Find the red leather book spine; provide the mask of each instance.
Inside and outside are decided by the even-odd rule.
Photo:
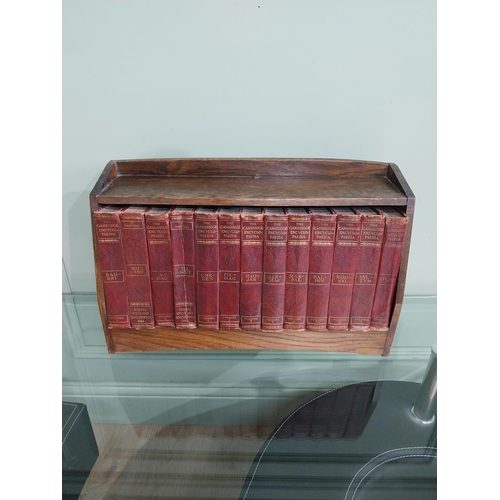
[[[379,271],[372,311],[372,316],[370,329],[377,330],[388,330],[393,305],[394,295],[402,254],[408,221],[408,217],[390,206],[388,208],[377,210],[386,217],[386,222],[384,238],[382,246]]]
[[[332,277],[330,288],[327,329],[331,331],[347,331],[349,326],[349,321],[355,270],[358,250],[361,226],[361,216],[346,208],[335,208],[334,210],[337,214],[337,227],[332,268]]]
[[[120,207],[107,206],[102,208],[94,213],[100,264],[100,271],[103,284],[106,311],[108,328],[113,329],[130,328],[130,319],[126,284],[125,279],[125,268],[123,256],[119,216]]]
[[[310,209],[312,216],[308,280],[306,326],[306,330],[319,331],[327,331],[328,306],[335,238],[336,233],[337,215],[326,208],[319,207]]]
[[[381,251],[385,225],[385,217],[370,208],[360,208],[355,211],[362,216],[360,239],[355,275],[351,308],[349,330],[354,331],[368,331],[370,327],[373,303],[375,292],[380,260]]]
[[[288,217],[283,208],[273,207],[264,207],[264,244],[263,267],[262,312],[262,331],[282,331],[284,320],[284,301],[285,287],[286,255],[288,228]]]
[[[173,280],[169,212],[170,207],[154,207],[147,211],[145,215],[150,271],[151,287],[155,325],[165,327],[175,327],[173,292]]]
[[[304,208],[287,208],[288,220],[288,228],[286,258],[285,291],[284,300],[284,319],[283,330],[304,331],[306,321],[307,291],[311,227],[311,214]]]
[[[215,207],[200,207],[195,212],[195,255],[196,277],[196,293],[197,325],[199,329],[215,330],[219,328],[219,252],[218,209]]]
[[[170,223],[172,250],[174,304],[175,324],[176,328],[182,329],[187,328],[196,328],[196,292],[195,269],[194,228],[194,208],[190,207],[177,207],[171,212]]]
[[[152,306],[151,284],[149,274],[149,264],[145,223],[145,207],[131,206],[120,212],[120,225],[122,236],[123,253],[125,265],[125,281],[127,285],[131,327],[137,329],[154,329],[154,322]]]
[[[264,225],[262,208],[258,207],[243,207],[241,214],[241,250],[240,277],[241,281],[240,286],[240,328],[246,330],[261,330],[262,281],[263,250],[264,232]]]
[[[240,260],[241,238],[241,230],[240,207],[222,207],[219,212],[219,320],[221,329],[227,329],[231,330],[240,329],[240,314],[239,310],[240,294]]]

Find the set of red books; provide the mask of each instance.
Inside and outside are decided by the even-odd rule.
[[[360,331],[388,329],[407,224],[406,215],[393,207],[310,207],[191,207],[106,206],[94,212],[101,271],[109,328],[151,329],[159,327],[277,331]]]

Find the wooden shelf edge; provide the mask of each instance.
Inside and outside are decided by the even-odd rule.
[[[196,329],[188,330],[166,329],[155,328],[151,330],[111,330],[110,335],[113,340],[113,349],[109,352],[135,352],[179,350],[286,350],[348,352],[360,354],[368,354],[383,355],[388,331],[349,332],[313,331],[289,331],[273,332],[230,330],[217,330],[211,331]]]
[[[381,206],[380,200],[368,197],[354,198],[345,198],[333,204],[330,199],[324,198],[316,198],[312,199],[296,198],[288,197],[286,202],[280,198],[268,198],[265,200],[258,198],[248,198],[243,201],[228,197],[219,197],[215,199],[204,196],[194,196],[189,199],[189,205],[226,206],[302,206],[307,207],[320,206]],[[146,197],[135,196],[132,200],[126,197],[100,195],[96,197],[98,205],[129,205],[133,204],[142,205],[162,205],[166,206],[179,205],[179,200],[166,196],[158,197],[153,199]],[[383,205],[388,206],[405,206],[407,199],[404,197],[395,197],[390,199],[385,199]]]
[[[265,157],[252,158],[218,157],[211,157],[207,158],[168,158],[128,159],[114,160],[108,164],[116,168],[116,175],[134,175],[138,172],[156,175],[192,175],[199,176],[201,171],[205,174],[218,176],[225,175],[241,176],[243,171],[245,176],[258,174],[266,176],[281,175],[291,176],[302,175],[332,175],[345,174],[349,175],[360,172],[364,175],[385,175],[389,166],[387,162],[346,159]],[[268,167],[272,165],[272,170]]]

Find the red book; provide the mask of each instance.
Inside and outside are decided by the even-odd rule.
[[[240,328],[246,330],[261,330],[261,324],[262,274],[263,256],[264,226],[262,207],[243,207],[241,214],[241,260],[240,267],[241,271],[240,298]]]
[[[335,207],[334,210],[337,214],[337,227],[332,268],[332,277],[330,288],[327,329],[331,331],[347,331],[349,326],[349,321],[352,295],[361,227],[361,215],[354,213],[351,209],[344,207]]]
[[[356,212],[362,216],[360,239],[356,267],[351,308],[349,329],[352,331],[368,331],[370,327],[373,303],[380,261],[380,257],[385,226],[385,217],[371,208],[370,207],[356,209]]]
[[[262,331],[282,331],[284,322],[284,303],[285,285],[286,257],[288,226],[288,216],[283,208],[275,207],[264,207],[264,244],[263,267],[262,304]]]
[[[97,244],[100,260],[101,274],[103,285],[108,328],[112,329],[121,328],[130,328],[130,319],[126,284],[125,279],[125,268],[123,256],[119,217],[119,210],[124,207],[106,206],[94,212],[95,223],[97,236]]]
[[[170,225],[172,249],[173,280],[175,324],[176,328],[196,328],[196,292],[195,269],[194,224],[194,207],[178,206],[173,209],[170,215]]]
[[[408,221],[408,217],[393,207],[385,207],[377,210],[384,215],[386,221],[384,238],[382,244],[379,272],[373,305],[370,329],[377,330],[388,330],[393,305],[394,295],[402,254],[403,247]]]
[[[120,225],[122,236],[122,243],[125,268],[125,278],[128,294],[131,327],[137,329],[154,329],[154,321],[152,305],[151,285],[149,274],[149,264],[145,220],[146,207],[134,205],[120,211]]]
[[[307,299],[307,282],[309,263],[309,250],[311,230],[311,215],[306,208],[296,207],[291,207],[286,209],[288,216],[288,228],[286,258],[285,293],[284,298],[284,321],[283,330],[301,331],[305,331]]]
[[[307,299],[306,329],[314,331],[327,331],[328,306],[335,238],[336,232],[337,214],[323,207],[315,207],[309,209],[312,215],[311,240],[310,244],[309,267]]]
[[[198,328],[212,330],[219,329],[219,252],[218,207],[201,207],[196,209],[195,214],[195,255],[196,277],[196,296],[197,324]]]
[[[169,212],[171,207],[153,207],[145,213],[146,229],[150,271],[151,287],[155,325],[165,327],[175,327],[173,292],[173,280],[171,246]]]
[[[240,260],[241,238],[241,225],[240,212],[242,210],[238,207],[224,207],[219,210],[219,320],[221,329],[240,329],[240,314],[239,310],[240,292]]]

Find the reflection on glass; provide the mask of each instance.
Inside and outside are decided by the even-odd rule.
[[[411,411],[421,384],[410,382],[384,382],[355,384],[328,391],[296,409],[271,433],[254,460],[240,494],[240,500],[284,499],[347,500],[372,499],[424,500],[436,498],[437,468],[436,424],[428,425],[416,420]]]
[[[377,402],[379,382],[366,383],[351,385],[325,393],[300,407],[282,422],[278,427],[275,438],[282,439],[292,436],[296,438],[311,438],[320,439],[324,438],[333,439],[355,439],[361,434]]]

